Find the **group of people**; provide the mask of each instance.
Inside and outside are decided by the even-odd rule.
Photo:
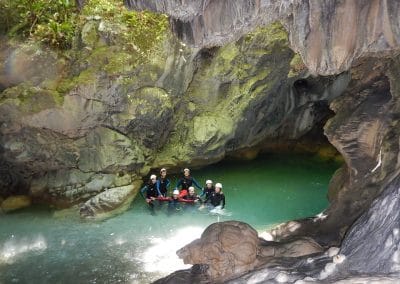
[[[219,206],[223,209],[225,206],[225,197],[222,191],[222,184],[220,183],[213,184],[212,180],[207,180],[204,187],[201,187],[197,181],[190,174],[190,169],[186,168],[183,171],[183,175],[179,178],[175,188],[170,196],[168,194],[168,189],[171,181],[167,177],[167,170],[163,167],[160,171],[160,176],[158,179],[156,175],[151,175],[149,180],[140,191],[140,193],[152,210],[154,209],[154,202],[158,200],[160,202],[168,201],[169,208],[180,209],[180,203],[196,204],[197,203],[206,205],[210,207],[215,207]],[[196,193],[195,187],[201,191],[200,195]]]

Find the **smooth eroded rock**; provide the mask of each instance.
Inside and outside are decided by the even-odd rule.
[[[31,199],[29,196],[23,195],[19,195],[15,196],[11,196],[5,199],[1,204],[1,208],[4,212],[8,212],[28,207],[31,205]]]
[[[256,231],[247,224],[237,221],[226,221],[228,222],[215,223],[209,226],[203,233],[200,239],[194,241],[183,248],[177,251],[178,256],[183,259],[184,263],[189,264],[204,264],[208,265],[207,273],[211,279],[217,280],[226,279],[242,273],[255,267],[259,242],[258,235]]]
[[[79,209],[81,217],[87,219],[104,219],[120,213],[126,210],[136,195],[140,187],[141,181],[134,181],[132,184],[124,186],[107,189],[85,202]]]

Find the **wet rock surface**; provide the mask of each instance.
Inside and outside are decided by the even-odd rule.
[[[80,206],[80,215],[82,218],[99,220],[100,219],[104,219],[122,212],[126,210],[129,206],[138,191],[142,181],[137,180],[132,184],[125,186],[111,188],[107,189],[93,197]]]
[[[25,195],[15,195],[7,198],[3,200],[0,200],[0,206],[1,210],[5,212],[9,212],[20,209],[25,208],[30,206],[32,202],[30,197]]]
[[[259,270],[265,267],[275,266],[279,263],[293,263],[296,257],[303,257],[307,255],[314,255],[319,254],[324,251],[315,241],[309,238],[303,238],[295,239],[281,243],[277,242],[269,242],[259,238],[257,232],[253,228],[246,224],[238,221],[227,221],[210,225],[203,233],[200,239],[196,240],[177,251],[177,255],[183,259],[184,263],[194,264],[193,269],[177,272],[156,282],[157,283],[194,283],[224,282],[230,279],[236,278],[252,270]]]
[[[252,30],[257,26],[266,24],[279,20],[287,27],[290,37],[291,46],[300,53],[306,65],[312,73],[324,75],[335,74],[348,70],[354,60],[367,54],[397,50],[400,46],[400,40],[399,17],[400,5],[396,0],[386,1],[377,0],[371,1],[315,1],[311,0],[303,1],[279,1],[267,0],[237,1],[233,2],[228,0],[179,1],[175,0],[163,1],[152,1],[126,0],[127,5],[134,9],[147,9],[169,14],[174,18],[172,25],[175,32],[181,39],[197,46],[212,46],[225,44]]]
[[[261,149],[278,142],[293,141],[310,133],[310,141],[317,140],[327,144],[321,133],[321,126],[331,114],[327,105],[345,89],[350,79],[347,73],[329,78],[311,78],[299,59],[288,47],[288,36],[281,24],[275,23],[268,27],[259,29],[222,48],[202,49],[187,47],[168,34],[150,61],[142,65],[118,64],[119,57],[126,58],[127,54],[117,43],[117,39],[106,40],[107,34],[98,28],[102,21],[89,19],[81,43],[88,48],[78,52],[76,62],[68,67],[69,73],[56,73],[46,81],[36,81],[29,77],[23,84],[15,83],[0,94],[1,150],[0,182],[2,195],[19,194],[31,194],[36,201],[44,201],[62,208],[88,200],[106,189],[129,185],[133,177],[146,175],[151,168],[166,167],[173,170],[186,165],[201,166],[216,162],[228,155],[244,156],[244,150],[254,148],[255,156]],[[33,46],[41,55],[47,51]],[[312,133],[317,124],[319,128],[316,135]]]

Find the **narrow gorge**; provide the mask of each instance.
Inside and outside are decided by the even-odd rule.
[[[90,222],[103,220],[127,211],[148,175],[165,166],[170,173],[177,173],[184,167],[199,169],[224,161],[248,161],[265,154],[282,155],[303,153],[342,164],[330,179],[328,193],[329,207],[316,216],[285,222],[261,234],[247,224],[237,221],[218,222],[209,226],[198,239],[177,251],[178,256],[193,267],[173,272],[155,283],[397,283],[400,278],[400,193],[399,185],[400,96],[400,3],[394,0],[353,1],[349,0],[255,0],[239,1],[217,0],[156,0],[96,1],[76,1],[73,35],[68,47],[60,50],[35,39],[25,40],[11,38],[9,29],[0,44],[0,219],[20,208],[38,204],[49,206]]]

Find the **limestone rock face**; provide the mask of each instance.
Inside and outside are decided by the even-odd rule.
[[[221,223],[215,223],[209,226],[203,233],[200,239],[194,241],[178,251],[177,253],[180,258],[182,258],[185,264],[204,264],[208,265],[207,273],[211,279],[218,281],[237,275],[254,268],[256,263],[259,241],[257,232],[247,224],[236,221],[229,221]]]
[[[119,44],[118,37],[107,38],[109,27],[99,19],[89,19],[81,43],[86,47],[76,55],[77,61],[68,68],[69,73],[57,72],[46,81],[29,81],[11,86],[0,93],[0,144],[2,148],[0,163],[0,193],[4,195],[29,193],[37,200],[41,199],[61,207],[77,204],[111,188],[128,185],[137,176],[143,176],[152,168],[168,166],[172,170],[184,165],[200,166],[219,161],[229,154],[243,156],[246,149],[255,147],[255,155],[265,145],[297,139],[306,135],[329,117],[328,103],[343,92],[351,78],[346,73],[328,78],[312,78],[302,63],[301,58],[290,50],[287,33],[281,24],[274,23],[267,27],[260,28],[221,48],[202,49],[189,47],[167,34],[152,57],[145,63],[137,65]],[[122,185],[120,181],[122,176],[127,176]],[[45,54],[45,50],[38,49],[37,53]]]
[[[183,1],[174,0],[162,1],[156,1],[126,0],[127,5],[134,9],[148,9],[169,14],[173,17],[172,24],[175,33],[185,41],[197,46],[215,46],[234,40],[258,26],[279,20],[287,27],[290,37],[290,42],[295,51],[300,53],[306,65],[312,73],[324,75],[339,73],[349,69],[355,59],[372,53],[398,50],[400,46],[400,4],[394,0],[385,1],[381,0],[365,1],[332,1],[328,0],[320,1],[311,0],[301,1],[288,0],[282,1],[267,0],[237,1],[222,0]]]
[[[361,274],[365,273],[372,274],[381,274],[400,273],[400,211],[397,209],[400,208],[400,178],[397,176],[390,182],[381,195],[374,202],[367,212],[362,215],[351,228],[341,247],[340,254],[347,256],[340,268],[340,272],[352,274]]]

